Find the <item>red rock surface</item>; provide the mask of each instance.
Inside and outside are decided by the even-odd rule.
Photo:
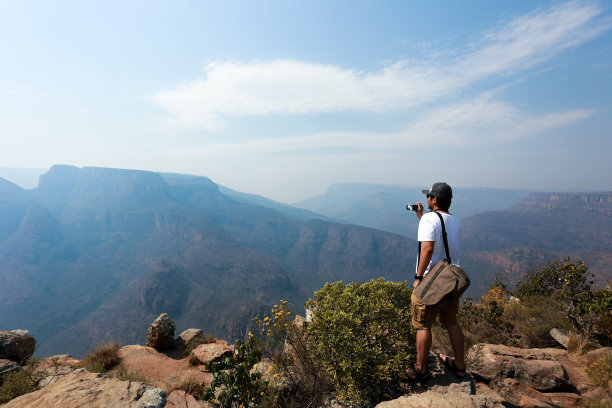
[[[119,355],[123,365],[130,371],[138,371],[147,378],[150,382],[156,386],[167,390],[171,389],[174,385],[187,378],[192,378],[209,385],[212,377],[211,373],[205,372],[204,366],[200,365],[195,366],[190,364],[187,357],[179,359],[173,358],[150,347],[138,345],[130,345],[120,348]]]

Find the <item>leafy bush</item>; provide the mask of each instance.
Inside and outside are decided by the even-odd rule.
[[[103,344],[88,353],[81,363],[82,366],[87,370],[91,372],[97,372],[102,373],[106,372],[120,363],[119,352],[119,342],[113,342],[108,344]]]
[[[493,285],[481,298],[480,303],[474,303],[473,298],[466,298],[460,308],[458,314],[458,321],[466,333],[466,338],[469,338],[468,333],[475,336],[473,340],[476,343],[483,342],[516,345],[513,335],[514,325],[506,318],[505,314],[508,305],[507,298],[507,293],[504,287],[497,285]]]
[[[208,371],[213,374],[211,383],[203,396],[204,400],[220,403],[224,407],[240,407],[261,406],[268,389],[267,383],[262,380],[259,372],[251,372],[254,365],[260,361],[262,356],[261,345],[250,332],[246,343],[238,340],[232,356],[218,362],[212,362],[206,365]]]
[[[552,328],[564,329],[574,334],[574,339],[583,339],[579,349],[586,345],[593,336],[594,331],[609,338],[612,331],[612,316],[609,312],[612,307],[612,292],[608,289],[593,292],[591,286],[593,282],[589,280],[592,275],[582,261],[572,262],[568,257],[563,260],[556,260],[528,271],[520,280],[515,282],[515,289],[509,292],[502,280],[498,279],[477,304],[470,298],[466,299],[459,311],[459,321],[466,333],[466,343],[477,343],[482,342],[503,344],[511,346],[532,347],[551,346],[557,344],[549,334]],[[510,295],[519,298],[510,300]]]
[[[570,321],[576,330],[582,332],[591,332],[596,314],[594,307],[594,295],[591,288],[593,274],[589,272],[583,261],[572,262],[569,257],[563,260],[555,260],[537,268],[529,270],[516,285],[515,295],[524,302],[528,302],[532,298],[548,298],[552,300]]]
[[[43,371],[35,371],[38,359],[30,359],[25,367],[24,367],[19,371],[9,373],[2,376],[2,384],[0,387],[0,404],[5,403],[17,397],[37,390],[39,382],[45,377],[46,373]]]
[[[415,333],[411,325],[411,290],[405,282],[395,283],[379,279],[364,283],[353,283],[345,285],[341,282],[327,284],[306,303],[306,307],[313,311],[313,322],[306,327],[307,342],[329,375],[334,385],[339,399],[359,403],[371,401],[375,402],[381,399],[380,391],[398,381],[400,373],[407,368],[409,359],[408,346],[414,344]]]
[[[319,359],[315,356],[309,343],[304,328],[305,323],[301,317],[298,318],[285,301],[281,300],[280,304],[273,307],[270,315],[263,318],[258,317],[254,318],[263,346],[263,353],[270,361],[271,365],[265,375],[276,392],[276,406],[283,407],[310,406],[320,406],[328,395],[332,387],[328,376]]]
[[[534,347],[551,347],[558,344],[550,335],[551,329],[556,328],[571,331],[573,327],[571,323],[559,308],[555,300],[549,297],[532,297],[524,300],[509,302],[504,313],[504,320],[508,322],[512,325],[511,342],[506,344],[529,348]]]
[[[587,366],[586,371],[593,384],[603,387],[608,386],[608,382],[612,380],[612,353],[606,353],[600,358],[596,360],[589,361]]]

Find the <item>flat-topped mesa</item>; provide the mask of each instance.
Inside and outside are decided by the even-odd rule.
[[[69,202],[71,207],[111,208],[140,207],[167,201],[169,197],[168,186],[159,173],[147,171],[91,167],[78,168],[71,166],[55,165],[46,173],[40,176],[39,186],[37,190],[42,200],[53,205],[61,205]]]
[[[592,211],[603,212],[607,214],[612,214],[612,192],[591,192],[587,193],[534,193],[530,194],[520,202],[511,207],[511,211],[537,211],[541,210],[556,211]]]

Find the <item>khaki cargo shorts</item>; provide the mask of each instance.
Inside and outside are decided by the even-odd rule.
[[[448,307],[439,312],[436,306],[428,306],[422,303],[420,299],[413,290],[411,297],[412,311],[412,325],[415,329],[420,330],[425,329],[429,330],[434,322],[435,322],[436,316],[439,316],[440,323],[446,327],[456,325],[458,325],[457,317],[459,298],[457,297]]]

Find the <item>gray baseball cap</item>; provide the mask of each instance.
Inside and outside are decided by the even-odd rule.
[[[422,190],[422,194],[430,194],[437,197],[444,199],[452,199],[452,188],[447,184],[443,182],[437,182],[439,183],[434,183],[430,190]]]

